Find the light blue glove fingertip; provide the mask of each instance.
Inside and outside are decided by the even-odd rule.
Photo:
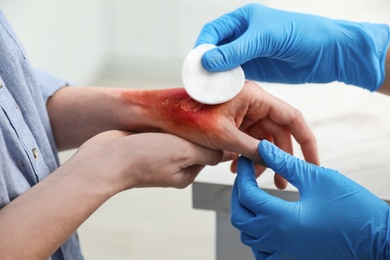
[[[196,41],[193,48],[195,48],[202,44],[208,44],[209,42],[206,37],[204,37],[201,35]]]
[[[275,153],[279,153],[280,151],[280,149],[267,140],[263,140],[259,142],[258,146],[258,150],[261,157],[266,163],[269,167],[272,164],[275,158]]]
[[[247,172],[252,172],[254,175],[254,163],[250,160],[243,156],[240,156],[238,159],[237,166],[237,170],[238,174],[244,173],[242,174],[247,174]]]
[[[291,155],[285,152],[278,147],[272,143],[266,140],[262,140],[258,145],[258,150],[261,157],[269,167],[280,174],[282,174],[286,165],[290,164],[294,161],[289,160],[291,159]]]
[[[244,188],[247,192],[253,188],[258,189],[258,185],[256,179],[256,175],[254,166],[254,162],[250,160],[243,156],[240,156],[237,163],[237,176],[238,188],[239,190]]]

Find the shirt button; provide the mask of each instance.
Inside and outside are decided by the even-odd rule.
[[[37,148],[33,148],[32,151],[33,155],[35,159],[38,159],[38,152]]]

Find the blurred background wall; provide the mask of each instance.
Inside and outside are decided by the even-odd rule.
[[[173,80],[179,82],[181,62],[192,47],[203,24],[246,3],[254,1],[236,0],[225,1],[219,0],[144,0],[140,1],[128,0],[69,0],[65,1],[53,0],[2,0],[0,5],[24,44],[27,52],[34,65],[82,84],[91,84],[108,74],[117,76],[138,77],[154,77],[164,80]],[[263,0],[257,2],[282,9],[313,13],[336,18],[349,19],[361,21],[390,22],[390,2],[386,0],[363,0],[359,1],[347,0],[340,1],[336,0],[319,1],[315,0]]]
[[[33,65],[68,79],[82,83],[87,83],[95,80],[107,58],[108,41],[106,36],[107,32],[107,22],[109,18],[105,13],[103,1],[99,0],[84,0],[80,1],[74,0],[61,1],[55,0],[6,0],[0,2],[0,6],[19,37],[26,50],[28,56]]]

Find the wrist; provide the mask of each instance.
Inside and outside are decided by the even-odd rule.
[[[85,152],[89,148],[86,148],[84,143],[78,150],[75,155],[63,164],[59,169],[67,175],[74,175],[74,177],[83,189],[84,194],[91,194],[91,197],[98,199],[103,203],[114,195],[122,191],[118,184],[121,177],[121,171],[110,168],[110,164],[105,163],[107,160],[99,154],[94,154],[89,151]],[[89,150],[94,151],[94,148]],[[117,165],[121,167],[121,164]]]
[[[114,129],[118,129],[121,126],[119,121],[123,112],[120,106],[118,91],[112,88],[92,87],[67,87],[59,90],[47,101],[47,108],[52,128],[58,149],[61,150],[76,148],[92,137],[102,132]]]
[[[140,132],[148,132],[152,131],[157,132],[162,131],[158,123],[162,120],[159,116],[158,111],[156,111],[157,102],[163,102],[156,99],[158,91],[159,93],[162,90],[152,90],[124,89],[120,89],[118,95],[119,99],[120,109],[118,109],[118,114],[120,129],[122,130]]]
[[[191,118],[190,112],[195,112],[201,109],[203,105],[191,99],[184,89],[185,88],[168,88],[170,89],[146,90],[121,90],[122,108],[122,111],[128,111],[122,114],[122,129],[140,132],[148,132],[152,131],[157,132],[163,131],[176,133],[176,131],[182,124],[182,119],[193,121],[196,119]],[[129,123],[131,124],[131,128],[129,130]]]

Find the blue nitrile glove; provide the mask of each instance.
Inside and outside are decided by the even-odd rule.
[[[241,156],[238,161],[238,172],[233,189],[231,209],[231,223],[241,231],[241,241],[251,248],[257,259],[384,259],[390,259],[389,240],[389,206],[384,202],[366,189],[337,171],[313,165],[301,160],[286,153],[267,141],[261,141],[258,147],[259,153],[269,167],[285,178],[300,191],[300,200],[295,202],[286,201],[270,195],[258,187],[256,180],[252,162]]]
[[[304,14],[274,9],[258,4],[248,4],[205,25],[199,35],[195,46],[206,43],[220,46],[205,53],[202,59],[203,66],[210,71],[218,71],[225,70],[242,65],[247,79],[266,82],[274,82],[295,84],[302,83],[326,83],[337,81],[362,87],[374,91],[378,89],[384,80],[385,73],[384,69],[386,54],[390,39],[389,26],[384,24],[360,23],[341,20],[334,20],[314,15]]]

